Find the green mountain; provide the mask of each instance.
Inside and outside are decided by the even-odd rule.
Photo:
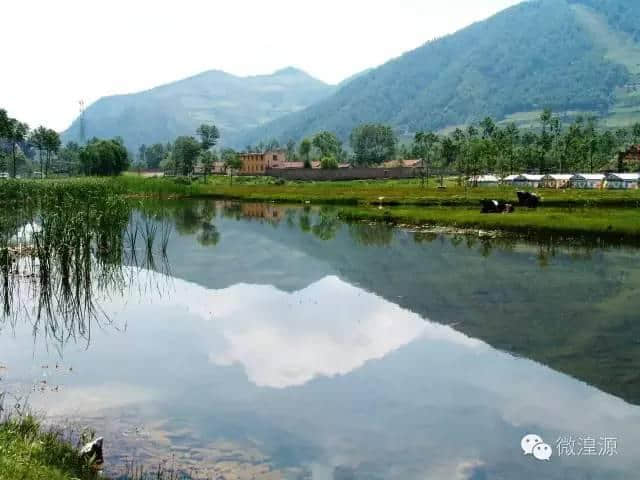
[[[85,138],[95,137],[108,138],[121,136],[130,149],[136,149],[139,145],[171,141],[180,135],[193,134],[200,124],[213,122],[220,128],[223,138],[232,138],[240,132],[302,109],[332,93],[335,87],[326,84],[295,68],[286,68],[271,75],[244,77],[239,77],[219,71],[210,71],[182,80],[138,93],[105,97],[100,99],[85,110]],[[80,120],[76,119],[67,131],[63,133],[63,140],[80,140]]]
[[[439,130],[480,120],[487,115],[525,125],[538,117],[540,110],[549,107],[570,117],[579,112],[595,113],[603,117],[606,124],[616,126],[640,119],[640,93],[631,86],[640,83],[640,29],[639,25],[640,3],[626,0],[533,0],[516,5],[484,21],[472,25],[456,33],[433,41],[356,78],[329,97],[306,109],[262,126],[239,137],[240,143],[252,143],[265,139],[299,139],[325,129],[334,131],[345,140],[356,125],[366,122],[378,122],[394,125],[402,134],[421,130]]]

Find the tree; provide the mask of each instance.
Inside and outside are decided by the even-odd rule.
[[[220,134],[218,129],[216,125],[212,124],[210,125],[202,124],[197,130],[197,134],[200,138],[201,142],[201,146],[203,150],[208,150],[215,146],[220,138]]]
[[[310,155],[312,147],[312,142],[308,139],[303,139],[299,146],[299,153],[301,157],[304,161],[304,168],[311,168],[311,164]]]
[[[164,160],[166,155],[168,151],[163,144],[159,143],[150,146],[145,149],[145,159],[147,167],[151,169],[156,169],[160,167],[160,163]]]
[[[516,124],[512,122],[508,124],[504,131],[504,147],[503,154],[505,162],[508,167],[509,174],[513,174],[515,170],[517,158],[516,152],[516,148],[520,140],[520,133]]]
[[[221,158],[223,162],[225,169],[229,172],[230,178],[230,184],[234,183],[233,182],[233,172],[241,169],[243,165],[241,160],[238,155],[234,150],[230,149],[224,149],[221,154]]]
[[[296,145],[294,140],[289,140],[287,143],[286,147],[287,161],[291,162],[296,161],[296,151],[295,147]]]
[[[397,140],[391,127],[378,124],[364,124],[354,129],[350,137],[351,146],[355,154],[355,163],[359,165],[377,165],[394,158]]]
[[[473,178],[475,185],[475,179],[481,174],[482,166],[482,160],[484,153],[485,147],[483,139],[474,136],[469,138],[464,147],[462,154],[464,168],[463,171],[465,178]]]
[[[460,145],[455,141],[453,137],[445,137],[442,141],[442,162],[440,170],[440,186],[443,187],[444,185],[444,172],[445,168],[449,168],[457,163],[460,153]]]
[[[598,142],[597,121],[595,117],[591,116],[587,119],[587,124],[583,131],[583,148],[586,154],[585,156],[590,173],[593,173],[595,166],[596,157],[598,150]]]
[[[176,175],[179,172],[185,176],[191,175],[193,171],[199,154],[201,150],[201,145],[193,136],[181,136],[176,139],[173,148],[173,158],[175,171]]]
[[[422,180],[422,186],[428,185],[432,165],[438,153],[440,152],[439,139],[438,135],[432,132],[417,132],[414,138],[414,155],[419,157],[421,160],[421,167],[419,173]]]
[[[211,173],[214,161],[214,154],[208,150],[204,150],[200,152],[198,160],[202,166],[204,178],[204,182],[207,183],[207,176]]]
[[[102,176],[111,175],[118,175],[129,167],[129,160],[128,153],[125,147],[115,139],[109,140],[104,140],[92,139],[85,147],[81,148],[79,155],[81,165],[85,174]]]
[[[44,146],[46,153],[47,157],[46,159],[45,174],[48,175],[52,155],[57,154],[61,146],[61,142],[59,134],[55,131],[51,129],[46,129],[44,137]]]
[[[339,168],[339,164],[335,157],[331,156],[327,156],[322,158],[320,163],[322,169],[337,169]]]
[[[342,145],[334,133],[324,131],[315,135],[312,141],[312,145],[319,151],[321,157],[333,156],[337,158],[341,156],[342,149]]]
[[[640,143],[640,123],[634,123],[631,129],[631,134],[633,141],[634,145]]]
[[[539,173],[542,174],[546,173],[547,157],[553,146],[553,136],[551,130],[551,126],[553,118],[552,111],[549,109],[545,109],[541,114],[540,119],[542,130],[539,139],[539,150],[540,154],[539,159]]]
[[[47,131],[46,127],[40,126],[32,132],[29,138],[30,143],[35,147],[38,152],[40,163],[40,173],[44,176],[44,164],[43,153],[45,150]]]
[[[146,165],[147,163],[146,152],[147,154],[147,147],[145,144],[141,144],[138,150],[138,163]]]
[[[491,117],[487,117],[481,121],[480,124],[482,136],[483,139],[487,139],[494,138],[495,132],[496,134],[497,127],[494,121]]]
[[[8,118],[8,122],[6,126],[6,138],[11,146],[13,170],[12,175],[15,178],[17,174],[17,146],[25,141],[28,134],[29,126],[25,123],[23,123],[13,118]]]
[[[68,142],[60,151],[58,155],[59,160],[65,167],[68,172],[79,173],[80,161],[80,153],[81,147],[75,142]]]
[[[10,126],[9,118],[5,109],[0,109],[0,139],[7,138],[7,137],[9,130],[9,124]]]

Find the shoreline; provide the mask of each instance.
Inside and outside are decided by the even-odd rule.
[[[423,189],[418,181],[364,181],[308,183],[294,182],[279,184],[267,177],[236,177],[232,186],[226,177],[210,177],[209,182],[155,178],[145,178],[132,175],[104,178],[86,177],[40,180],[8,180],[0,200],[31,199],[44,195],[85,197],[94,195],[101,196],[112,194],[133,200],[156,199],[172,200],[185,199],[203,199],[337,207],[343,219],[379,221],[396,224],[402,223],[420,227],[427,225],[459,228],[503,231],[531,237],[542,235],[602,238],[613,242],[640,243],[640,190],[562,190],[540,189],[535,190],[542,198],[540,208],[533,210],[516,206],[516,212],[508,214],[481,214],[480,201],[484,199],[500,199],[517,205],[515,188],[496,187],[480,188],[465,188],[450,184],[445,190],[431,186]]]

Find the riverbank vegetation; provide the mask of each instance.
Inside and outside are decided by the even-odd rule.
[[[425,224],[504,230],[531,234],[536,231],[582,234],[587,233],[609,235],[640,236],[640,190],[609,190],[537,189],[542,198],[542,206],[536,210],[517,208],[513,214],[503,215],[480,214],[480,201],[485,198],[500,199],[517,204],[515,189],[510,187],[470,188],[458,186],[454,177],[445,181],[447,188],[442,189],[432,184],[423,189],[419,179],[407,180],[333,182],[279,182],[266,177],[238,177],[232,186],[224,176],[213,176],[208,181],[166,178],[145,178],[134,174],[111,178],[87,178],[29,181],[5,181],[0,192],[0,202],[18,198],[49,198],[52,203],[70,197],[88,200],[92,198],[131,198],[202,198],[247,201],[340,206],[349,217],[418,225]]]
[[[0,480],[93,480],[98,478],[97,472],[91,465],[90,460],[82,457],[79,453],[79,449],[73,446],[69,439],[65,438],[61,431],[44,429],[34,417],[27,417],[8,419],[0,424]]]
[[[531,238],[549,236],[556,236],[560,240],[571,240],[581,237],[587,237],[605,242],[640,244],[640,216],[637,209],[625,208],[551,208],[534,210],[522,209],[513,214],[500,214],[490,215],[479,213],[478,209],[471,209],[463,207],[448,208],[442,207],[432,207],[422,208],[406,206],[388,208],[356,207],[343,207],[338,215],[345,220],[360,220],[389,222],[396,224],[446,226],[462,229],[470,229],[497,230],[509,232]]]

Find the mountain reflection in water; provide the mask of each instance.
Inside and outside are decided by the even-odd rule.
[[[172,226],[164,251],[170,264],[160,272],[137,266],[129,254],[119,264],[120,289],[106,288],[96,304],[111,323],[93,331],[90,344],[67,342],[56,351],[25,322],[15,321],[0,337],[0,363],[8,365],[6,385],[29,385],[43,377],[61,389],[31,394],[30,404],[56,418],[85,419],[105,433],[112,467],[128,453],[150,463],[172,452],[185,468],[210,464],[201,476],[217,476],[226,461],[237,478],[541,478],[627,478],[640,467],[640,399],[634,377],[639,356],[634,314],[639,300],[633,294],[640,272],[635,249],[575,247],[554,243],[526,243],[509,239],[482,239],[393,229],[381,224],[343,224],[332,210],[225,203],[176,202],[143,205],[128,216],[126,239],[141,221]],[[520,437],[534,431],[552,445],[561,435],[614,435],[619,441],[619,456],[556,458],[544,466],[521,455]]]

